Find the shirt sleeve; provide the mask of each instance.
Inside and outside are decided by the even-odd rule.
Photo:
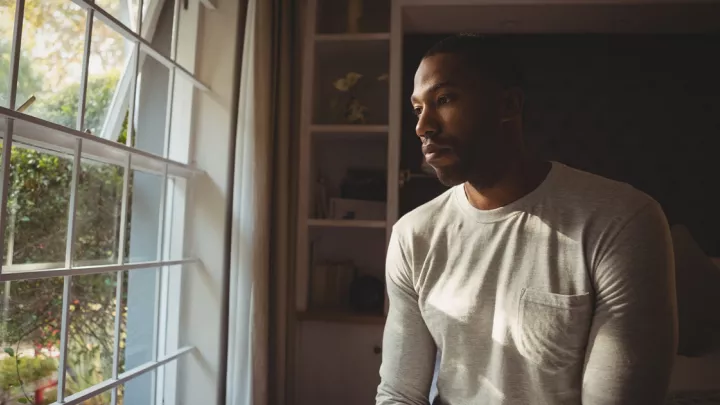
[[[600,257],[593,276],[595,286],[596,302],[586,355],[582,389],[582,405],[608,405],[663,404],[667,392],[677,346],[677,318],[673,253],[669,227],[660,206],[653,201],[632,217],[600,253]]]
[[[386,279],[389,307],[383,339],[382,364],[380,370],[381,379],[376,398],[376,405],[428,405],[436,354],[436,346],[421,315],[418,303],[418,295],[414,287],[412,268],[403,248],[397,229],[393,229],[388,249],[386,264]]]

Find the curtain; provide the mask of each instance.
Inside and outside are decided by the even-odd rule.
[[[239,83],[230,247],[230,263],[228,325],[228,354],[226,390],[226,405],[248,405],[285,404],[288,400],[286,392],[287,344],[292,341],[288,315],[294,301],[292,285],[297,191],[295,173],[297,152],[295,132],[298,68],[295,43],[297,38],[295,0],[248,0],[247,4]]]

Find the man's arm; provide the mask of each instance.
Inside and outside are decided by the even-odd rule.
[[[422,318],[418,303],[418,296],[414,287],[412,269],[395,228],[392,233],[388,249],[386,265],[386,277],[389,302],[389,311],[384,330],[382,364],[380,371],[381,380],[376,399],[376,405],[426,405],[430,403],[428,398],[432,380],[436,355],[436,346]]]
[[[595,285],[596,305],[587,349],[582,391],[582,405],[634,405],[639,404],[658,405],[663,404],[668,387],[677,345],[677,318],[674,276],[674,261],[671,238],[666,219],[658,204],[652,201],[628,221],[602,252],[593,277]]]

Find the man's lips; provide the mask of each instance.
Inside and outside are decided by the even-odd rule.
[[[422,151],[427,161],[429,162],[434,159],[438,158],[445,154],[450,152],[451,148],[446,146],[442,146],[435,144],[424,144],[422,147]]]

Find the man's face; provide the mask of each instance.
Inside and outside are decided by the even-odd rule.
[[[502,136],[501,128],[506,112],[505,104],[506,92],[497,84],[485,78],[483,74],[472,70],[459,54],[438,54],[423,59],[414,77],[414,90],[411,100],[414,112],[418,117],[416,133],[423,143],[423,153],[428,164],[434,168],[441,182],[448,187],[470,181],[476,186],[489,187],[497,183],[510,152],[509,140]]]

